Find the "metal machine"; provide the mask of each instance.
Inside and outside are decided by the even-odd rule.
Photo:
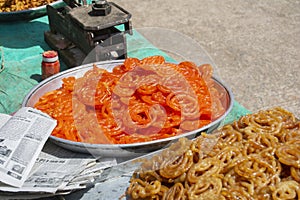
[[[123,59],[127,57],[126,33],[132,34],[131,18],[131,14],[115,3],[104,0],[94,1],[89,5],[86,0],[80,2],[73,0],[64,0],[66,6],[56,9],[49,5],[47,7],[47,12],[49,20],[50,31],[46,31],[44,34],[44,38],[47,44],[53,49],[59,52],[59,56],[69,68],[80,65],[87,62],[86,59],[90,62],[108,60]]]

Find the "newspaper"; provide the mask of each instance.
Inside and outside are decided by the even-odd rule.
[[[40,111],[27,107],[22,108],[12,116],[1,114],[0,117],[0,180],[3,183],[16,187],[21,187],[27,178],[39,154],[52,131],[56,125],[56,121]]]
[[[96,159],[91,156],[82,154],[77,154],[61,148],[51,143],[47,143],[47,144],[36,160],[29,177],[25,182],[22,187],[18,188],[12,187],[4,184],[0,185],[0,191],[9,192],[43,192],[48,193],[69,192],[73,190],[81,189],[85,188],[93,183],[96,177],[100,175],[104,169],[112,166],[117,164],[116,159],[112,158],[102,158]]]
[[[104,169],[118,164],[115,158],[96,158],[91,155],[78,153],[67,150],[57,146],[50,141],[46,142],[49,136],[56,125],[56,121],[52,119],[47,115],[39,111],[32,108],[22,108],[12,116],[0,114],[0,199],[13,199],[21,197],[28,198],[33,198],[42,197],[60,194],[67,194],[75,190],[81,189],[92,186],[95,180],[100,176]]]

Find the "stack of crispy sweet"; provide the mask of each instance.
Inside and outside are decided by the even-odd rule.
[[[139,170],[134,173],[127,191],[127,195],[132,199],[245,199],[300,199],[300,121],[296,119],[293,114],[281,108],[274,108],[268,110],[262,111],[242,117],[238,120],[217,130],[212,134],[203,134],[193,141],[183,139],[171,146],[160,154],[155,156],[150,160],[145,161]]]

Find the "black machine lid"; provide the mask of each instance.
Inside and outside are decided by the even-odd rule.
[[[116,4],[112,2],[103,1],[99,3],[95,3],[72,8],[68,13],[71,19],[76,23],[82,28],[85,30],[90,31],[95,31],[104,29],[118,25],[125,24],[129,24],[131,16],[131,14]]]

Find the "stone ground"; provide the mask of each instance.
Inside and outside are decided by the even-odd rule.
[[[252,112],[276,106],[280,106],[291,111],[300,118],[300,6],[300,0],[225,0],[221,1],[209,0],[191,0],[187,1],[177,0],[114,0],[113,2],[117,3],[132,14],[132,21],[133,27],[137,29],[155,27],[172,30],[191,38],[207,52],[215,64],[215,70],[219,76],[231,89],[237,101]]]

